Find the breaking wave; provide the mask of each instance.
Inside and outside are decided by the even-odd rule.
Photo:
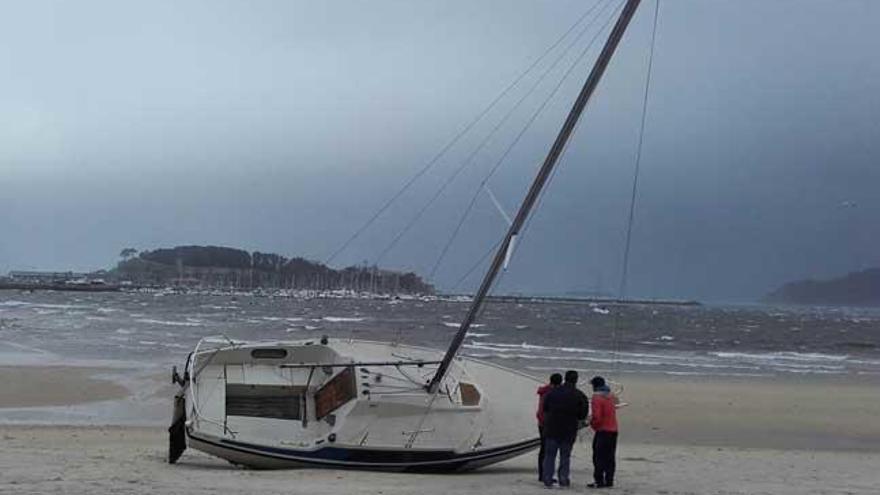
[[[182,326],[195,327],[202,326],[202,322],[198,321],[175,321],[152,319],[138,319],[137,322],[157,325],[176,326]]]
[[[325,316],[320,319],[328,322],[360,322],[366,319],[363,317],[352,317],[330,316]]]

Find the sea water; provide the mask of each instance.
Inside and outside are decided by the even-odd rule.
[[[574,368],[584,370],[705,375],[880,375],[880,310],[844,308],[782,308],[766,306],[688,306],[644,305],[619,306],[584,303],[537,303],[490,302],[464,342],[463,354],[543,375],[545,370]],[[201,337],[220,334],[234,340],[297,340],[323,336],[377,340],[445,348],[467,310],[467,302],[447,300],[405,300],[275,297],[241,294],[89,293],[0,291],[0,364],[41,363],[96,363],[150,368],[180,366]]]

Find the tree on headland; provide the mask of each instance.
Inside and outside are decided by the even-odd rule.
[[[184,280],[189,284],[198,284],[205,287],[272,288],[282,288],[316,290],[333,290],[344,289],[395,294],[400,293],[433,294],[434,288],[414,273],[397,272],[365,264],[335,269],[318,262],[299,257],[289,258],[273,253],[253,252],[227,247],[190,245],[141,251],[138,255],[136,250],[127,247],[120,255],[125,259],[117,266],[117,273],[126,279],[145,284],[180,284]]]
[[[119,256],[123,258],[124,260],[128,260],[137,255],[138,251],[138,250],[134,248],[129,247],[121,250]]]

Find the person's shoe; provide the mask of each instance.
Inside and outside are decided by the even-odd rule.
[[[544,488],[547,489],[551,489],[553,488],[553,484],[552,483],[548,484],[549,483],[543,483]]]
[[[604,488],[607,486],[603,484],[593,483],[589,483],[588,485],[587,483],[587,488],[595,489],[600,488]]]
[[[561,480],[560,479],[559,484],[561,488],[566,488],[570,487],[570,480]]]

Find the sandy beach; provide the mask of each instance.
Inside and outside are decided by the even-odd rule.
[[[623,376],[628,406],[619,412],[622,425],[617,492],[672,494],[791,494],[814,493],[873,494],[880,485],[880,421],[880,401],[876,400],[876,382],[838,378],[743,378],[647,376]],[[239,468],[189,449],[176,466],[165,463],[166,433],[163,426],[102,425],[99,413],[91,425],[35,425],[22,422],[0,426],[3,449],[0,453],[0,493],[134,493],[334,493],[347,492],[387,494],[396,493],[535,493],[543,490],[535,480],[534,455],[524,456],[477,472],[457,475],[421,475],[321,470],[255,471]],[[157,393],[133,401],[122,386],[102,378],[103,372],[96,368],[72,368],[0,367],[0,397],[4,408],[39,411],[92,401],[97,411],[117,401],[128,401],[134,416],[139,406],[158,408],[166,399]],[[589,477],[588,443],[581,441],[575,449],[574,470],[575,489],[582,491]]]
[[[0,390],[0,495],[269,495],[273,494],[496,495],[598,491],[634,495],[880,495],[880,55],[880,0],[645,0],[431,1],[4,1],[0,21]],[[563,459],[539,459],[540,450],[564,453]]]
[[[21,494],[43,493],[88,494],[132,493],[229,494],[252,493],[273,494],[306,493],[443,494],[448,493],[525,494],[545,491],[535,480],[531,456],[522,457],[477,472],[453,475],[429,475],[320,470],[254,471],[236,468],[224,462],[189,450],[176,466],[164,463],[164,430],[160,428],[108,427],[0,427],[4,447],[0,459],[4,468],[0,474],[0,493]],[[878,454],[846,452],[818,452],[783,450],[728,448],[679,445],[653,445],[625,442],[620,448],[618,493],[697,494],[874,494],[878,485]],[[578,444],[573,462],[574,491],[583,491],[588,477],[585,444]]]

